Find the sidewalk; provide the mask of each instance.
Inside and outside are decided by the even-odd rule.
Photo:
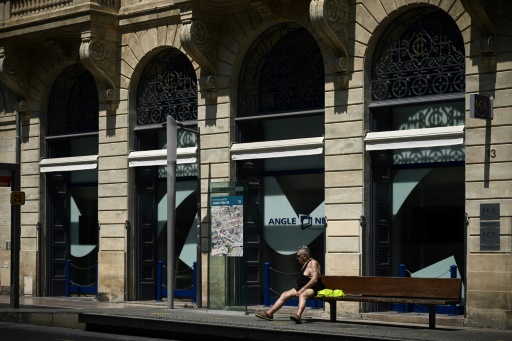
[[[0,294],[0,321],[82,329],[100,331],[107,331],[127,334],[143,332],[147,336],[178,338],[189,338],[235,340],[389,340],[476,341],[512,341],[512,331],[448,326],[439,325],[435,330],[428,329],[428,323],[416,324],[411,323],[383,322],[364,320],[350,320],[338,318],[338,322],[331,322],[318,310],[306,310],[303,324],[298,325],[289,320],[289,314],[294,311],[290,308],[283,308],[282,314],[276,314],[273,322],[258,319],[251,313],[193,308],[190,302],[175,300],[174,309],[168,309],[165,302],[151,302],[143,304],[139,302],[113,303],[96,302],[92,297],[52,298],[20,297],[20,307],[16,309],[10,308],[10,296]],[[254,310],[262,307],[250,307]]]

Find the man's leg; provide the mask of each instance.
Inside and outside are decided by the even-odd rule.
[[[299,301],[297,313],[298,314],[290,316],[290,319],[297,323],[301,323],[302,321],[301,317],[304,311],[306,306],[307,300],[308,299],[314,296],[314,292],[313,289],[306,289],[299,297]]]
[[[294,288],[282,293],[279,298],[275,303],[267,312],[268,314],[272,315],[277,311],[283,306],[285,302],[294,297],[297,297],[297,292]]]
[[[255,314],[256,317],[267,320],[273,320],[273,314],[281,308],[287,300],[291,299],[289,298],[297,297],[297,292],[295,289],[291,289],[281,294],[279,298],[273,306],[267,311],[263,313],[259,313]]]

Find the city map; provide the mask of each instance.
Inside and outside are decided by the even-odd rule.
[[[211,256],[243,257],[243,196],[220,196],[218,197],[212,197],[211,214],[211,239],[212,247]]]

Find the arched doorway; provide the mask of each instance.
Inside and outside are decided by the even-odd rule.
[[[456,265],[461,276],[465,271],[465,185],[464,170],[465,156],[464,137],[465,111],[465,64],[464,45],[460,31],[452,19],[445,13],[436,9],[420,7],[403,14],[388,27],[380,38],[373,56],[371,81],[372,99],[370,106],[370,132],[365,136],[366,150],[370,152],[371,166],[371,274],[381,276],[399,276],[399,264],[404,264],[411,276],[432,277],[449,276],[450,265]],[[389,305],[381,304],[377,310],[389,310]]]
[[[157,293],[157,286],[167,282],[166,277],[167,270],[162,272],[162,283],[157,283],[157,267],[159,261],[166,267],[167,255],[167,180],[166,154],[167,138],[164,124],[169,114],[177,121],[192,130],[197,129],[197,79],[192,64],[184,54],[176,49],[166,49],[155,56],[145,68],[137,86],[135,141],[136,152],[130,154],[130,164],[135,170],[135,292],[136,300],[155,300]],[[189,159],[185,161],[180,160],[181,150],[197,148],[197,135],[189,131],[178,129],[178,159],[176,173],[176,222],[175,267],[176,277],[175,289],[189,288],[193,281],[193,264],[196,260],[197,212],[197,179],[198,173],[196,160]]]
[[[295,24],[283,23],[267,30],[255,41],[247,53],[240,72],[238,94],[238,111],[235,119],[237,130],[237,144],[232,147],[232,158],[236,160],[237,180],[247,182],[247,216],[244,233],[248,241],[246,255],[249,304],[261,304],[262,299],[263,263],[268,261],[276,272],[271,273],[271,301],[295,284],[294,272],[299,270],[295,255],[298,245],[309,245],[313,256],[323,264],[325,251],[324,172],[323,144],[324,126],[324,105],[325,79],[323,57],[317,42],[308,30]],[[305,141],[318,144],[315,150],[304,148]],[[293,152],[286,149],[287,144],[295,146]],[[246,154],[236,152],[241,145]]]
[[[52,88],[48,106],[46,146],[46,158],[41,163],[41,172],[46,173],[46,189],[47,209],[46,213],[47,237],[47,295],[52,296],[64,296],[66,292],[66,261],[71,260],[69,279],[76,285],[87,287],[97,287],[98,231],[98,176],[97,172],[99,111],[98,92],[94,78],[82,65],[76,64],[65,69],[57,79]]]

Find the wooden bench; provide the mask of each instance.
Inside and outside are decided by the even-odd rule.
[[[449,305],[456,304],[461,302],[461,296],[462,280],[459,278],[427,278],[405,277],[349,276],[322,276],[322,281],[328,289],[341,289],[345,293],[345,297],[315,297],[315,299],[330,303],[330,321],[336,321],[336,301],[360,302],[364,302],[416,304],[428,306],[429,316],[429,329],[435,329],[435,305]]]

